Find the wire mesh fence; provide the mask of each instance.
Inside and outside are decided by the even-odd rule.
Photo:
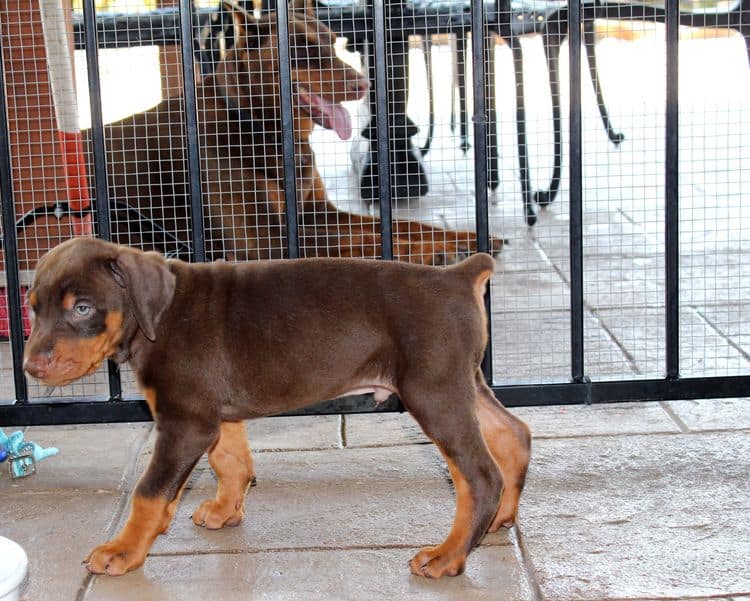
[[[748,213],[741,200],[750,176],[745,144],[749,72],[745,2],[628,3],[503,0],[487,3],[454,1],[294,2],[280,7],[262,2],[135,0],[7,1],[0,10],[7,174],[3,188],[3,293],[0,321],[0,420],[54,419],[20,411],[21,406],[80,402],[79,412],[60,420],[103,419],[86,410],[87,401],[139,398],[130,371],[109,366],[65,389],[48,389],[20,375],[19,353],[28,324],[23,298],[40,255],[61,241],[76,235],[97,235],[185,260],[251,261],[297,256],[383,258],[434,265],[450,264],[480,249],[494,253],[498,265],[487,300],[491,335],[485,370],[497,394],[512,404],[741,395],[750,373],[750,333],[744,324],[748,296]],[[147,415],[137,402],[106,420]]]

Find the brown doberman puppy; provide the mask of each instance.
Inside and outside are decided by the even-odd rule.
[[[457,504],[454,525],[443,544],[422,549],[410,562],[412,573],[432,577],[460,574],[467,555],[486,533],[514,522],[530,455],[530,434],[525,424],[506,411],[486,384],[479,369],[487,339],[483,292],[495,266],[491,256],[480,254],[450,268],[350,259],[312,259],[230,263],[191,264],[91,238],[75,238],[54,248],[40,261],[28,300],[36,315],[25,351],[24,369],[48,385],[64,385],[96,370],[105,358],[130,363],[156,423],[157,438],[152,460],[133,493],[130,517],[117,537],[93,550],[86,561],[90,572],[120,575],[141,565],[156,537],[167,530],[189,473],[206,450],[219,482],[216,498],[204,502],[192,515],[196,525],[214,529],[237,524],[243,519],[245,493],[255,473],[242,420],[284,412],[353,392],[372,391],[378,403],[395,393],[444,456],[455,484]]]
[[[235,45],[223,55],[215,70],[197,88],[201,170],[208,257],[242,260],[282,258],[286,245],[284,178],[276,16],[273,12],[258,19],[234,5]],[[342,211],[329,201],[308,140],[316,123],[347,139],[352,131],[351,118],[341,103],[363,98],[368,90],[368,81],[336,55],[335,34],[310,14],[302,2],[292,3],[289,20],[300,257],[377,257],[380,252],[380,220]],[[124,202],[177,238],[185,246],[189,245],[190,219],[183,99],[175,96],[151,109],[105,127],[109,197],[121,207]],[[393,257],[403,261],[430,264],[452,263],[478,248],[474,232],[447,230],[412,221],[396,220],[393,224]],[[112,230],[116,242],[169,253],[174,245],[151,233],[148,222],[136,219],[114,205]],[[490,242],[491,251],[500,252],[504,241],[493,237]]]

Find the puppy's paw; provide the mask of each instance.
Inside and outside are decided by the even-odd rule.
[[[443,576],[455,576],[463,573],[465,568],[466,554],[459,552],[443,551],[442,546],[425,547],[410,560],[410,569],[413,574],[430,578],[439,578]]]
[[[493,533],[498,531],[502,527],[506,528],[510,528],[514,526],[516,522],[516,515],[502,515],[498,513],[498,515],[494,519],[488,530],[489,533]]]
[[[83,563],[91,574],[106,574],[112,576],[118,576],[139,567],[144,563],[147,553],[137,546],[129,545],[115,539],[109,542],[94,548]]]
[[[241,500],[237,503],[221,503],[214,499],[210,499],[203,502],[193,515],[192,520],[197,526],[204,527],[211,530],[235,526],[240,524],[244,516],[244,512]]]

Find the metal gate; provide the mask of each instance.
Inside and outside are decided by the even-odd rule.
[[[520,233],[506,244],[486,300],[492,338],[482,367],[497,396],[508,406],[745,396],[750,388],[750,335],[742,320],[749,294],[750,234],[743,234],[742,186],[750,185],[750,159],[733,137],[743,132],[723,133],[717,122],[741,129],[741,97],[727,99],[728,110],[715,119],[716,110],[681,112],[678,53],[681,25],[750,34],[743,2],[714,2],[707,8],[688,10],[675,0],[667,0],[666,5],[571,1],[409,2],[374,1],[365,5],[318,3],[314,16],[368,57],[372,93],[369,144],[376,202],[370,210],[379,219],[378,248],[368,253],[390,261],[403,236],[393,212],[411,216],[411,201],[402,201],[396,181],[402,168],[397,157],[399,122],[406,112],[405,56],[397,66],[393,48],[408,55],[414,50],[413,35],[420,36],[429,108],[420,153],[451,154],[436,142],[435,54],[448,35],[453,54],[450,129],[464,153],[473,144],[458,223],[470,223],[476,234],[476,250],[490,252],[506,227]],[[7,2],[0,46],[0,160],[7,341],[0,355],[0,425],[141,421],[151,419],[146,405],[135,390],[129,372],[111,364],[91,381],[65,391],[45,390],[27,381],[21,369],[25,331],[24,290],[33,272],[36,253],[18,248],[32,239],[38,255],[56,242],[25,234],[35,221],[68,219],[70,235],[90,232],[110,240],[118,220],[146,223],[138,208],[120,206],[109,181],[100,71],[101,50],[174,46],[181,67],[171,75],[181,79],[188,234],[182,238],[163,224],[149,222],[148,236],[158,236],[177,256],[196,261],[212,260],[201,168],[201,127],[196,89],[217,56],[235,43],[229,8],[181,0],[177,6],[135,14],[97,14],[93,0],[86,0],[71,20],[58,1]],[[649,216],[645,221],[630,218],[627,210],[602,210],[616,195],[589,194],[587,168],[587,139],[585,108],[591,94],[613,145],[628,145],[628,137],[615,134],[605,100],[605,74],[593,48],[602,24],[615,21],[622,31],[639,31],[622,24],[645,23],[664,48],[664,95],[659,125],[645,124],[645,146],[632,154],[659,152],[654,172],[660,182],[634,192],[645,197],[635,210]],[[52,91],[39,94],[53,99],[65,167],[63,192],[18,200],[45,166],[45,140],[20,138],[13,122],[21,119],[17,100],[28,91],[28,73],[13,72],[20,44],[30,43],[24,21],[42,20],[47,73]],[[295,31],[289,17],[298,8],[281,3],[276,7],[281,136],[284,173],[296,173],[295,104]],[[70,41],[84,54],[89,94],[91,162],[83,167],[84,184],[75,180],[81,156],[78,118],[64,127],[65,73],[53,65],[56,27],[63,56]],[[549,78],[550,115],[531,117],[524,53],[540,52]],[[305,219],[294,202],[285,202],[282,256],[304,256]],[[401,410],[396,397],[378,406],[364,396],[328,401],[303,413],[335,413]],[[694,173],[703,173],[719,189],[714,206],[680,184],[687,171],[680,154],[687,137]],[[608,177],[621,182],[652,167],[610,159]],[[568,114],[562,114],[560,47],[568,39]],[[692,157],[696,129],[685,130],[681,118],[696,121],[707,155]],[[298,198],[298,178],[283,177],[283,198]],[[510,66],[512,85],[498,86],[501,58]],[[512,221],[498,216],[498,205],[514,202]],[[549,188],[534,193],[532,187],[551,171]],[[748,79],[745,55],[732,77]],[[588,61],[591,89],[582,74],[582,48]],[[657,251],[640,253],[640,234]],[[546,163],[534,149],[551,147]],[[542,175],[532,179],[532,160]],[[433,166],[430,185],[441,178]],[[248,3],[244,14],[259,18]],[[553,228],[557,239],[542,240]],[[503,139],[510,130],[512,151]],[[438,238],[452,227],[432,231]],[[628,319],[615,313],[624,306]],[[456,207],[441,208],[449,217]],[[515,101],[508,112],[504,99]]]

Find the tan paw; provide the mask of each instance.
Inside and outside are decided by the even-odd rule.
[[[516,522],[516,515],[502,515],[498,513],[498,514],[493,521],[488,530],[489,533],[495,533],[502,527],[506,528],[510,528],[514,526]]]
[[[136,545],[128,545],[115,539],[93,549],[84,563],[89,572],[95,574],[106,574],[112,576],[118,576],[137,568],[143,564],[147,554]]]
[[[425,547],[410,560],[410,569],[413,574],[430,578],[439,578],[443,576],[455,576],[463,573],[465,566],[466,554],[455,552],[444,553],[439,545],[435,547]]]
[[[236,526],[240,524],[244,516],[244,511],[241,502],[236,505],[226,503],[222,504],[212,499],[203,502],[200,506],[194,513],[192,517],[193,522],[198,526],[213,530],[228,527]]]

